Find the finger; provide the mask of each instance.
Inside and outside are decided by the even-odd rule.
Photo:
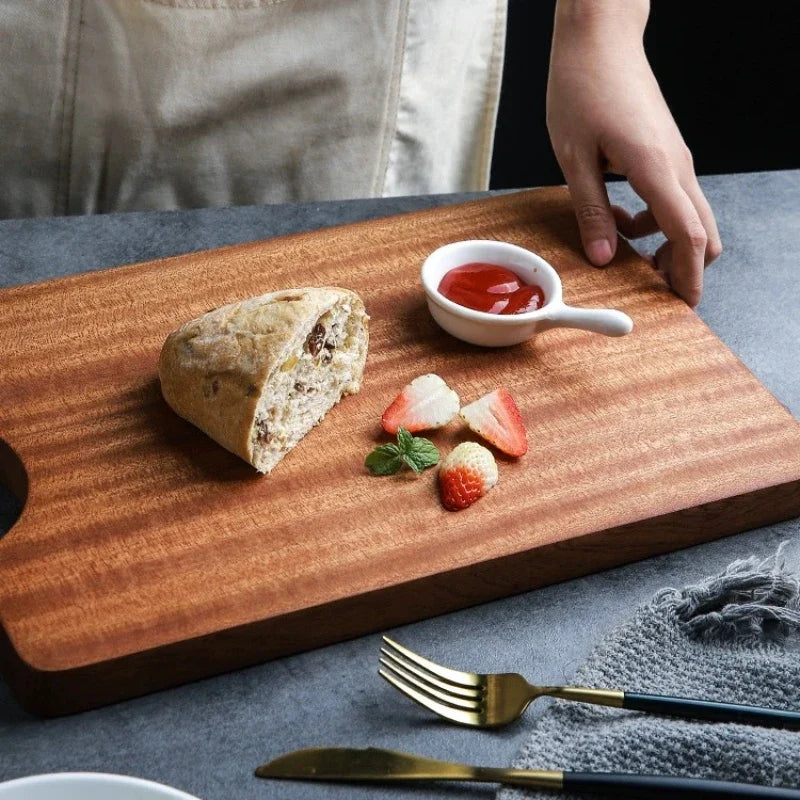
[[[670,286],[670,270],[672,266],[673,252],[672,242],[667,241],[660,246],[652,258],[652,265],[657,273]]]
[[[651,214],[650,210],[639,212],[634,216],[620,206],[614,205],[612,209],[619,232],[627,238],[631,239],[657,232],[658,226]],[[655,255],[637,251],[640,256],[655,270],[658,270]]]
[[[624,235],[627,239],[634,239],[650,235],[659,231],[659,226],[649,208],[632,215],[624,209],[618,206],[612,206],[612,211],[614,216],[618,231]]]
[[[699,303],[702,292],[705,255],[708,239],[705,229],[694,204],[671,171],[667,170],[651,169],[644,173],[629,175],[629,181],[636,192],[645,200],[660,228],[673,246],[669,249],[670,263],[664,266],[668,273],[670,284],[675,292],[693,307]]]
[[[611,209],[606,189],[596,156],[576,153],[575,157],[562,165],[569,189],[578,223],[583,246],[589,260],[596,266],[603,266],[611,260],[616,250],[617,241],[616,224]]]
[[[684,182],[684,189],[692,201],[705,229],[708,239],[705,252],[704,265],[707,266],[717,258],[722,253],[722,244],[714,214],[695,176],[693,174],[690,179]]]
[[[632,238],[629,234],[632,229],[633,221],[633,216],[625,209],[617,205],[612,205],[612,211],[618,231],[628,238]]]

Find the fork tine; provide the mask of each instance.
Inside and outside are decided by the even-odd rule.
[[[399,657],[386,648],[381,648],[380,652],[389,660],[406,672],[415,675],[427,685],[431,685],[450,695],[454,695],[476,701],[480,699],[482,693],[480,687],[473,687],[467,688],[443,681],[428,671],[417,668],[414,664]],[[384,659],[380,661],[385,664]]]
[[[481,704],[479,698],[467,699],[453,695],[445,691],[441,691],[433,686],[420,680],[402,666],[394,664],[386,659],[381,658],[380,662],[386,669],[396,677],[403,680],[419,691],[423,692],[451,706],[473,711],[479,711]]]
[[[394,641],[386,636],[381,637],[384,642],[414,664],[427,670],[439,678],[463,687],[481,687],[481,677],[474,673],[456,670],[440,665],[423,657]]]
[[[474,727],[480,727],[480,719],[478,713],[454,708],[439,702],[425,695],[384,670],[379,670],[379,674],[393,686],[408,697],[424,707],[445,718],[457,723]]]

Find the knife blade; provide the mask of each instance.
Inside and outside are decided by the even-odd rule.
[[[517,778],[520,785],[549,788],[561,788],[563,772],[547,770],[511,770],[487,767],[480,767],[438,760],[403,752],[374,748],[343,748],[322,747],[293,751],[257,768],[255,774],[262,778],[337,781],[385,781],[392,780],[415,781],[445,780],[489,782],[508,782],[509,778]]]
[[[416,781],[442,780],[487,782],[573,792],[599,793],[613,797],[636,797],[693,800],[800,800],[800,789],[776,787],[689,777],[596,772],[565,772],[558,770],[534,770],[482,767],[438,760],[403,752],[373,748],[362,749],[321,747],[291,752],[257,768],[255,775],[262,778],[359,782]]]

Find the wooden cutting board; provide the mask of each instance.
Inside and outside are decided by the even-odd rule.
[[[604,271],[585,265],[565,190],[549,188],[0,291],[0,440],[0,478],[26,501],[22,517],[0,543],[0,661],[6,680],[25,707],[47,715],[71,712],[562,580],[800,514],[800,425],[627,245]],[[155,363],[168,331],[214,306],[279,288],[334,284],[361,292],[372,318],[370,349],[362,392],[344,400],[265,478],[175,415],[161,399]],[[497,238],[536,250],[560,270],[568,303],[622,308],[636,320],[634,333],[618,340],[578,331],[552,331],[514,349],[486,350],[462,344],[440,331],[428,315],[417,279],[421,262],[437,245],[463,238]],[[449,513],[438,504],[435,473],[374,478],[362,467],[366,454],[381,440],[380,413],[406,382],[429,370],[441,374],[467,403],[502,384],[513,392],[528,426],[531,449],[520,461],[499,458],[500,483],[468,511]],[[466,435],[454,423],[431,437],[445,452]]]

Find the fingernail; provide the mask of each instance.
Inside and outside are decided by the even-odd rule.
[[[612,257],[612,250],[610,242],[606,239],[600,239],[589,242],[587,246],[587,253],[590,260],[595,266],[602,266],[608,263]]]

